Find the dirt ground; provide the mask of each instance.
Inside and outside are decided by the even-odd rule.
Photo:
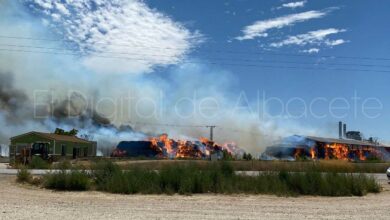
[[[379,194],[372,194],[362,197],[343,197],[339,198],[323,197],[281,197],[262,195],[257,196],[239,195],[234,196],[220,195],[169,196],[161,195],[118,195],[96,192],[56,192],[32,187],[25,185],[15,184],[15,176],[0,175],[0,219],[125,219],[390,219],[390,187],[387,182],[382,180],[384,191]]]

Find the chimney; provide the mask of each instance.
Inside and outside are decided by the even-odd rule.
[[[347,129],[347,125],[345,124],[343,124],[343,137],[346,138]]]
[[[342,139],[342,125],[343,125],[342,121],[339,121],[339,139]]]

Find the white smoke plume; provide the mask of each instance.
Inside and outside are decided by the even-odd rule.
[[[123,18],[115,10],[99,9],[103,5],[95,5],[91,8],[87,5],[95,1],[83,0],[81,6],[75,0],[63,5],[58,5],[60,1],[24,1],[0,2],[0,28],[5,36],[23,36],[27,39],[13,38],[0,38],[0,45],[20,45],[35,46],[16,51],[15,47],[0,46],[0,144],[9,144],[9,138],[18,134],[31,131],[53,132],[57,127],[68,129],[76,128],[83,135],[97,141],[99,149],[106,149],[115,146],[120,140],[142,140],[151,135],[167,133],[174,138],[188,138],[194,139],[209,135],[209,130],[202,125],[217,125],[214,137],[217,142],[236,142],[239,146],[252,153],[259,153],[272,142],[282,136],[302,132],[302,128],[282,119],[284,126],[278,126],[279,121],[260,116],[263,112],[260,100],[248,100],[244,94],[238,91],[234,75],[225,70],[200,64],[196,58],[185,57],[199,44],[199,31],[191,31],[179,23],[139,1],[99,1],[108,4],[112,8],[125,7],[125,15],[131,14],[133,20],[120,23],[121,27],[104,29],[103,33],[87,33],[88,39],[77,38],[76,32],[70,32],[72,23],[92,21],[87,18],[101,15],[105,19],[120,22]],[[137,15],[151,17],[147,22],[164,23],[169,30],[169,34],[157,28],[146,29],[162,35],[162,39],[152,39],[153,33],[137,36],[138,41],[142,41],[143,47],[149,48],[149,52],[155,52],[152,48],[161,43],[166,49],[176,45],[177,54],[164,54],[172,60],[165,62],[146,56],[147,62],[140,69],[140,62],[136,60],[121,61],[100,57],[100,49],[92,48],[94,52],[86,55],[83,51],[91,49],[94,45],[111,45],[124,43],[115,41],[115,32],[119,31],[122,40],[126,41],[135,32],[133,25],[154,25],[142,23],[143,19],[137,20],[137,16],[132,10],[145,12]],[[38,48],[62,48],[69,53],[69,45],[63,41],[44,41],[35,39],[64,39],[73,45],[77,45],[81,52],[78,56],[69,56],[62,53],[56,54],[51,50]],[[83,10],[79,17],[70,17],[76,10]],[[165,42],[172,34],[177,37]],[[175,39],[181,43],[177,44],[170,41]],[[100,73],[103,64],[105,74]],[[314,133],[314,130],[306,130],[306,133]],[[54,16],[61,12],[60,17]]]

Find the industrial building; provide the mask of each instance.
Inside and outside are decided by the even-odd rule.
[[[329,138],[309,136],[295,135],[285,138],[278,144],[266,148],[265,152],[261,155],[261,159],[270,160],[274,159],[291,160],[295,160],[300,158],[323,159],[353,160],[351,161],[377,160],[390,161],[390,147],[379,143],[372,138],[365,140],[359,131],[346,131],[346,124],[339,123],[339,138]]]
[[[96,156],[97,143],[95,142],[82,139],[75,136],[67,135],[62,135],[50,133],[46,133],[38,132],[33,131],[28,133],[22,134],[11,138],[10,143],[9,156],[12,161],[18,160],[23,160],[23,162],[27,162],[32,156],[37,155],[41,156],[44,159],[49,159],[54,160],[58,159],[62,157],[73,158],[78,158]]]

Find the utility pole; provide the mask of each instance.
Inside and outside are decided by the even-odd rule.
[[[210,141],[213,141],[213,129],[217,126],[213,125],[209,125],[211,126],[207,126],[205,127],[210,128]]]

